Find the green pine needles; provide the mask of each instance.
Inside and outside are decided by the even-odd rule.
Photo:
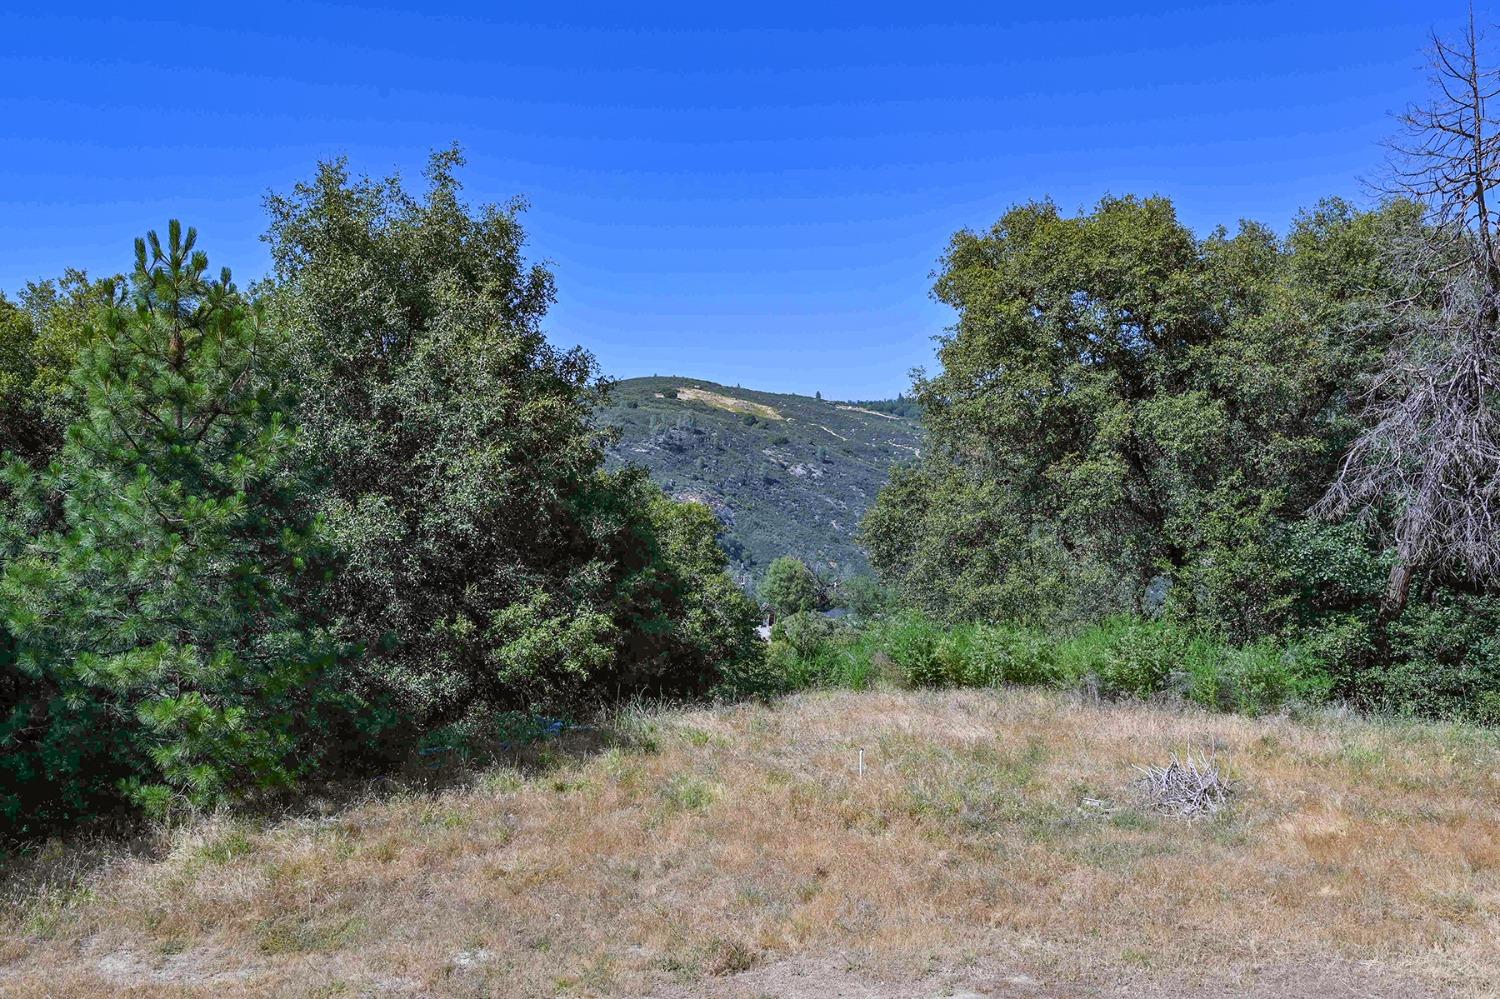
[[[226,269],[212,280],[194,231],[173,220],[164,243],[154,231],[137,243],[130,285],[92,315],[92,341],[75,366],[72,385],[84,410],[50,467],[37,471],[14,462],[4,480],[14,493],[10,544],[15,553],[0,576],[0,612],[13,637],[15,702],[0,727],[5,750],[0,809],[21,831],[96,810],[122,792],[154,812],[181,801],[200,806],[259,788],[286,785],[318,757],[308,734],[336,698],[327,693],[336,645],[306,619],[305,584],[325,567],[319,524],[298,510],[308,483],[289,457],[294,442],[275,361],[280,345],[255,306],[236,290]]]

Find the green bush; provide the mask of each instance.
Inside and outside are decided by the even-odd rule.
[[[1193,633],[1186,625],[1166,620],[1115,618],[1066,634],[1002,625],[970,624],[946,625],[910,612],[853,628],[829,622],[815,615],[795,615],[775,628],[764,666],[779,691],[821,686],[861,689],[881,680],[912,688],[985,687],[1009,684],[1088,688],[1108,696],[1142,698],[1165,696],[1190,700],[1212,709],[1260,714],[1300,703],[1315,704],[1329,699],[1334,680],[1321,666],[1315,651],[1265,640],[1239,647]]]
[[[1500,724],[1500,597],[1460,592],[1441,587],[1408,604],[1401,614],[1382,624],[1371,606],[1323,613],[1307,627],[1301,646],[1304,658],[1326,675],[1330,696],[1373,710],[1417,717]]]
[[[709,511],[676,512],[641,470],[606,471],[593,416],[606,388],[591,354],[553,347],[541,326],[555,294],[550,272],[527,261],[520,203],[474,209],[462,201],[456,149],[432,157],[426,192],[409,194],[397,179],[351,178],[342,162],[323,163],[314,179],[268,201],[275,284],[273,316],[288,332],[300,389],[296,411],[303,459],[326,479],[315,502],[343,559],[321,594],[340,637],[365,649],[360,676],[366,690],[397,707],[409,735],[485,709],[566,705],[607,692],[614,695],[702,692],[751,653],[753,612],[728,580]]]
[[[1191,638],[1183,629],[1165,622],[1131,622],[1119,624],[1113,629],[1107,655],[1098,663],[1096,671],[1102,693],[1144,697],[1166,690],[1172,681],[1179,681],[1189,670],[1189,660],[1198,652]]]
[[[1189,695],[1192,700],[1210,708],[1256,715],[1273,712],[1295,703],[1320,703],[1328,698],[1332,685],[1332,677],[1316,668],[1305,649],[1283,647],[1269,639],[1238,648],[1225,646],[1215,648],[1212,655],[1200,656],[1192,664]]]
[[[789,647],[799,655],[811,655],[821,646],[832,641],[847,630],[843,625],[820,614],[808,611],[802,611],[780,618],[773,627],[771,635],[773,642]]]
[[[863,689],[869,686],[872,678],[872,661],[862,634],[840,623],[810,612],[801,612],[782,619],[773,627],[772,640],[767,652],[768,669],[778,679],[775,685],[780,691],[827,687],[850,689]]]
[[[1464,719],[1489,724],[1500,724],[1500,598],[1439,592],[1430,602],[1409,605],[1404,613],[1390,625],[1388,660],[1379,670],[1366,670],[1367,699],[1379,708],[1403,714],[1437,718]]]
[[[911,686],[940,685],[947,679],[935,656],[938,643],[944,634],[944,629],[931,620],[918,614],[906,613],[881,622],[871,629],[875,651],[894,673],[894,678]]]
[[[1039,632],[995,626],[980,626],[977,630],[970,679],[975,685],[994,685],[1002,682],[1027,685],[1057,683],[1062,677],[1054,644]]]

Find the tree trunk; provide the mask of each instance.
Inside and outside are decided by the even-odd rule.
[[[1401,613],[1408,601],[1410,587],[1414,572],[1414,568],[1406,562],[1398,562],[1391,570],[1386,593],[1381,606],[1381,619],[1388,621]]]

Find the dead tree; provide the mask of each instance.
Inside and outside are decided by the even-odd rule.
[[[1468,28],[1456,44],[1432,38],[1433,99],[1400,117],[1405,137],[1395,143],[1389,195],[1418,203],[1425,212],[1420,230],[1394,242],[1391,263],[1405,285],[1404,297],[1392,305],[1395,323],[1390,350],[1362,399],[1363,432],[1352,443],[1334,483],[1314,510],[1327,517],[1359,516],[1386,527],[1396,555],[1382,609],[1387,618],[1404,609],[1414,574],[1427,568],[1487,581],[1500,575],[1500,396],[1500,218],[1496,188],[1500,181],[1500,128],[1491,106],[1500,94],[1500,73],[1483,68],[1471,9]]]

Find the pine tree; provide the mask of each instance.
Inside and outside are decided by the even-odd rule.
[[[22,832],[108,806],[123,792],[157,811],[180,799],[200,805],[260,787],[285,785],[317,758],[331,646],[299,618],[300,582],[321,567],[319,527],[296,513],[305,485],[288,457],[293,440],[276,382],[277,343],[255,307],[234,289],[227,269],[211,281],[194,231],[173,220],[164,246],[154,231],[137,243],[129,292],[95,313],[96,335],[71,376],[87,408],[49,469],[37,473],[16,462],[6,473],[20,510],[9,533],[13,557],[0,576],[0,614],[16,644],[0,710],[0,814]]]

